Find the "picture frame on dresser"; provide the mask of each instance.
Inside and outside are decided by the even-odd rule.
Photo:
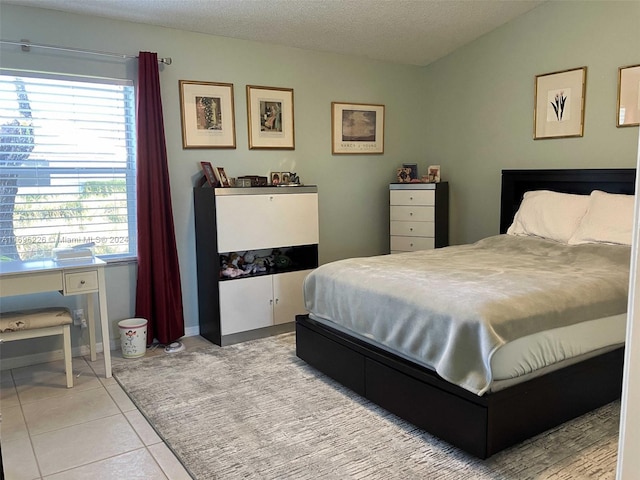
[[[205,178],[209,186],[214,187],[218,186],[218,180],[216,174],[212,165],[210,162],[206,162],[202,161],[204,162],[200,162]]]
[[[440,165],[430,165],[428,168],[428,182],[431,183],[439,183],[441,180],[441,169]]]
[[[287,88],[247,85],[246,89],[247,97],[249,149],[295,149],[294,110],[294,92],[292,88]]]
[[[372,104],[332,102],[331,120],[332,124],[332,154],[384,154],[385,105]]]
[[[618,68],[618,88],[616,117],[617,127],[627,127],[640,125],[640,65],[631,65]]]
[[[418,169],[418,165],[415,163],[402,163],[402,168],[408,169],[410,170],[409,174],[410,180],[415,180],[419,178]]]
[[[575,137],[582,137],[584,132],[584,116],[587,66],[539,75],[535,76],[534,93],[534,140],[545,139]]]
[[[179,80],[180,107],[181,115],[183,149],[190,149],[221,148],[236,149],[234,100],[233,84],[227,83],[193,81],[189,80]]]
[[[214,172],[215,172],[215,176],[221,187],[229,187],[230,183],[228,178],[223,167],[215,167]]]

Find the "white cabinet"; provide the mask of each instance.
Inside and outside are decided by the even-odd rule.
[[[274,313],[273,322],[276,325],[293,322],[297,314],[306,313],[303,291],[303,283],[305,278],[313,269],[296,271],[279,274],[273,276],[273,290],[274,298],[273,309]]]
[[[302,284],[307,274],[318,265],[318,203],[317,186],[301,187],[195,188],[194,193],[200,334],[218,345],[222,345],[266,335],[279,327],[286,328],[288,323],[292,328],[296,315],[305,313]],[[233,278],[222,277],[220,271],[221,259],[235,252],[241,256],[248,251],[277,250],[291,258],[290,264],[275,266],[266,272],[244,275]]]
[[[271,248],[292,245],[301,245],[318,243],[318,215],[317,194],[293,194],[245,195],[216,195],[216,216],[219,227],[217,237],[218,251],[223,252]]]
[[[448,182],[427,184],[417,183],[390,184],[390,253],[431,249],[448,245]]]
[[[223,336],[245,331],[257,329],[295,321],[295,315],[306,313],[303,296],[302,283],[311,270],[303,270],[248,278],[232,281],[226,281],[220,282],[220,302],[221,332]]]

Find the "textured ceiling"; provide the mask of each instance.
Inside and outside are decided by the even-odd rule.
[[[290,46],[306,49],[362,56],[384,61],[417,65],[426,65],[541,4],[543,0],[247,0],[0,0],[1,3],[44,8],[130,21],[222,36]]]

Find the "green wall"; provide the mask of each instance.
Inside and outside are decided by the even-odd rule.
[[[363,58],[315,52],[106,19],[3,4],[0,8],[1,38],[122,53],[135,54],[141,50],[158,52],[160,57],[172,57],[173,65],[162,68],[161,81],[175,223],[181,270],[187,334],[197,333],[196,261],[191,188],[200,175],[200,160],[224,167],[229,177],[251,174],[267,175],[271,170],[296,171],[305,183],[318,185],[320,202],[320,262],[388,252],[388,183],[394,179],[396,167],[405,162],[418,163],[421,172],[430,164],[441,164],[443,179],[451,183],[451,243],[467,243],[498,232],[500,170],[506,168],[634,167],[639,128],[615,128],[617,67],[638,63],[640,2],[549,2],[429,66],[421,68],[378,62]],[[178,83],[179,79],[234,83],[237,143],[236,150],[186,150],[182,149]],[[532,141],[534,76],[580,66],[588,66],[584,138]],[[296,150],[264,151],[248,150],[245,85],[285,87],[294,88]],[[333,156],[330,147],[330,106],[332,101],[385,104],[386,108],[385,155]],[[122,62],[95,57],[37,52],[23,53],[16,47],[1,47],[0,67],[43,69],[99,75],[135,75],[135,61]],[[133,314],[135,283],[135,263],[107,267],[108,298],[113,344],[118,343],[116,322]],[[26,343],[18,348],[10,344],[3,347],[3,357],[25,354]],[[3,309],[30,302],[23,298],[3,300]],[[75,347],[86,342],[79,329],[73,333]],[[71,299],[47,298],[46,302],[65,302]]]
[[[500,173],[502,169],[584,168],[635,167],[638,139],[638,127],[616,128],[616,110],[618,67],[640,63],[640,2],[597,2],[548,2],[448,56],[426,67],[422,73],[424,119],[421,123],[426,141],[422,149],[431,164],[441,164],[443,178],[450,182],[452,209],[450,230],[452,243],[468,243],[499,232]],[[587,66],[584,136],[576,138],[533,140],[534,79],[536,75],[576,68]]]
[[[319,185],[320,259],[322,263],[350,256],[379,254],[388,251],[388,183],[394,179],[396,167],[405,162],[417,162],[422,155],[420,112],[416,105],[422,91],[420,68],[385,63],[342,55],[315,52],[93,17],[73,15],[48,10],[2,5],[0,15],[1,38],[13,40],[27,39],[35,43],[52,44],[102,51],[135,54],[139,51],[155,51],[162,57],[172,57],[172,65],[161,68],[161,84],[174,216],[181,271],[185,318],[188,331],[197,333],[197,292],[192,187],[200,176],[200,161],[209,161],[215,166],[223,166],[230,177],[250,174],[267,175],[271,171],[296,171],[304,183]],[[234,83],[237,144],[236,150],[183,150],[182,145],[178,82],[182,80]],[[295,150],[248,150],[246,85],[294,88]],[[331,101],[384,104],[386,109],[385,155],[331,155]],[[0,66],[102,75],[135,75],[135,62],[38,50],[23,54],[18,47],[2,47]],[[117,339],[117,321],[132,316],[135,282],[131,282],[128,296],[122,296],[123,285],[110,280],[120,268],[128,271],[116,273],[118,280],[135,270],[135,265],[107,268],[108,289],[117,289],[119,296],[108,295],[113,341]],[[75,332],[74,343],[82,343]]]

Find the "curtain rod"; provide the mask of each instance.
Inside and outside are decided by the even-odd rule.
[[[33,43],[27,40],[16,41],[4,40],[0,40],[0,44],[6,44],[20,46],[24,52],[29,52],[31,47],[46,49],[89,54],[102,56],[115,57],[125,59],[138,58],[137,56],[133,55],[122,54],[91,50],[74,48],[43,44]],[[170,57],[158,58],[158,62],[166,65],[171,65],[172,61]]]

